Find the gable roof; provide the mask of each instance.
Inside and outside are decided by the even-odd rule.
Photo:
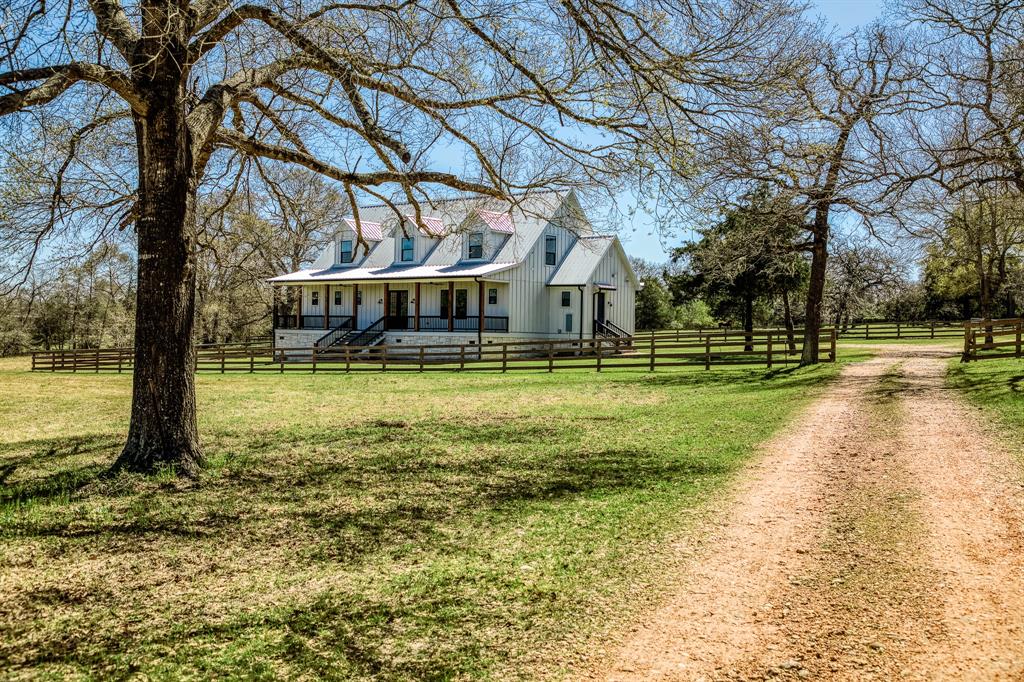
[[[514,224],[511,213],[507,212],[500,212],[477,209],[477,213],[493,232],[508,234],[514,234],[515,230]]]
[[[373,244],[359,268],[332,266],[330,249],[313,265],[296,272],[271,278],[270,282],[287,283],[398,278],[463,277],[480,276],[507,269],[523,262],[548,226],[553,223],[569,225],[578,234],[587,235],[593,233],[573,193],[542,192],[520,198],[517,204],[485,197],[425,201],[421,203],[421,215],[435,219],[446,229],[421,262],[415,265],[404,265],[394,262],[395,239],[403,234],[403,224],[415,212],[411,204],[379,205],[360,207],[360,217],[364,228],[369,223],[381,226],[382,240]],[[462,240],[471,220],[485,219],[481,212],[507,217],[512,227],[512,232],[497,232],[507,235],[489,261],[464,262]],[[504,221],[495,219],[501,228]]]
[[[431,237],[438,238],[447,235],[444,220],[441,218],[431,216],[421,215],[421,224],[417,224],[416,215],[406,215],[405,217],[408,222],[419,229],[421,233]]]
[[[354,233],[360,234],[365,239],[369,241],[382,241],[384,237],[381,223],[367,221],[360,219],[360,227],[357,227],[355,219],[346,217],[344,221]]]
[[[572,247],[548,282],[548,286],[579,286],[588,284],[595,270],[610,249],[616,249],[625,267],[625,274],[636,283],[636,276],[617,237],[611,236],[590,236],[579,238]],[[613,285],[611,282],[597,282],[597,284]]]

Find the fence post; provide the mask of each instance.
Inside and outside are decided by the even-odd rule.
[[[970,358],[971,342],[971,322],[964,322],[964,339],[963,362],[969,362]]]
[[[122,372],[123,355],[123,351],[122,349],[118,349],[118,373],[121,374]]]
[[[830,362],[835,362],[836,358],[837,329],[833,328],[830,335]]]
[[[653,332],[651,338],[650,350],[649,367],[649,371],[653,372],[655,370],[656,356],[656,339]]]
[[[933,339],[935,338],[935,323],[933,320],[931,323],[930,336],[930,338]]]
[[[603,354],[601,349],[603,339],[597,339],[595,348],[596,352],[596,371],[601,373],[602,367],[602,358]]]
[[[350,367],[351,361],[351,349],[347,344],[345,347],[345,369],[346,373],[350,373],[351,369]]]
[[[94,355],[94,369],[95,373],[98,373],[100,369],[100,350],[96,348]]]
[[[424,369],[424,346],[420,344],[419,351],[419,372],[422,373]]]
[[[382,372],[386,372],[387,366],[388,354],[388,350],[389,346],[385,343],[382,347],[383,352],[381,355],[381,360],[382,364],[381,369]]]
[[[898,320],[896,324],[897,330],[897,339],[901,339],[901,324]]]
[[[1021,358],[1021,352],[1022,320],[1018,319],[1015,325],[1016,338],[1015,349],[1015,354],[1016,358]]]
[[[767,368],[770,369],[772,368],[772,355],[773,349],[772,338],[772,334],[770,331],[767,335]]]
[[[220,351],[220,373],[224,375],[225,369],[225,350],[224,346],[221,346]],[[315,363],[314,365],[314,372],[315,370]],[[315,354],[315,348],[314,351]]]
[[[867,322],[865,322],[865,337],[864,335],[865,340],[869,340],[869,330],[870,324]]]
[[[255,350],[250,346],[249,353],[249,373],[254,373],[254,364]]]
[[[710,334],[705,337],[705,369],[710,371],[711,363],[711,336]]]
[[[466,344],[464,343],[460,345],[460,371],[464,371],[465,367],[465,358]]]
[[[548,342],[548,373],[553,372],[553,362],[554,342]]]
[[[502,347],[502,368],[501,370],[504,374],[507,370],[507,358],[508,344],[503,342]]]
[[[317,373],[317,369],[318,349],[314,346],[312,349],[312,373],[315,374]]]

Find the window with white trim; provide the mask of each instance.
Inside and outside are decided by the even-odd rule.
[[[567,291],[561,291],[561,307],[570,307],[571,303],[571,292]]]
[[[557,237],[549,235],[545,237],[545,265],[555,265],[557,260]]]
[[[340,262],[344,264],[353,263],[353,244],[352,240],[342,240],[340,244]]]
[[[401,251],[400,258],[401,262],[412,262],[414,258],[414,239],[411,237],[403,237],[401,240]]]
[[[468,259],[479,259],[483,258],[483,232],[475,232],[468,235]]]
[[[498,301],[498,292],[496,288],[489,288],[488,291],[488,305],[496,305]]]
[[[311,306],[315,307],[319,307],[319,291],[313,290],[311,293]]]

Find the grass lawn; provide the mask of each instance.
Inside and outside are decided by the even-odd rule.
[[[986,360],[969,363],[951,362],[947,377],[949,384],[962,391],[971,402],[981,407],[998,422],[1007,427],[1007,435],[1019,446],[1019,435],[1024,427],[1024,360],[1010,359]]]
[[[7,674],[58,677],[265,677],[426,679],[534,677],[565,670],[654,599],[666,583],[666,541],[687,529],[754,450],[839,371],[833,364],[801,370],[732,369],[597,373],[581,371],[512,374],[199,375],[198,386],[202,438],[211,466],[198,480],[103,476],[126,432],[130,376],[30,374],[23,359],[0,362],[0,668]],[[863,359],[868,352],[844,350],[842,360]]]

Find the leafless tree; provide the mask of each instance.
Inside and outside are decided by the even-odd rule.
[[[702,162],[708,170],[693,187],[695,193],[713,206],[732,206],[756,185],[764,185],[803,213],[808,237],[799,245],[812,255],[806,300],[805,329],[802,362],[809,365],[817,362],[829,247],[834,221],[839,215],[856,215],[869,230],[879,229],[885,218],[893,216],[899,203],[891,189],[899,175],[888,160],[901,147],[889,120],[918,105],[920,69],[909,56],[905,38],[876,25],[847,36],[827,37],[809,48],[808,67],[766,109],[735,117],[712,138]]]
[[[334,2],[330,0],[77,0],[11,0],[0,11],[0,111],[8,150],[30,128],[42,141],[39,162],[57,190],[49,204],[36,207],[40,228],[20,245],[31,258],[55,226],[69,230],[72,198],[87,207],[91,230],[135,224],[138,260],[138,293],[132,414],[127,442],[114,468],[145,470],[168,465],[188,474],[202,466],[192,378],[197,195],[203,182],[226,189],[254,158],[299,166],[337,182],[354,207],[362,197],[410,202],[419,221],[423,199],[444,189],[507,199],[538,188],[557,189],[601,182],[612,188],[629,173],[651,183],[663,167],[680,167],[704,118],[722,114],[730,98],[756,92],[779,70],[792,10],[783,0],[498,1],[418,0]],[[97,139],[120,140],[126,160],[91,174],[78,153]],[[462,157],[455,170],[439,170],[441,155]]]
[[[916,153],[898,157],[905,187],[915,184],[935,184],[953,195],[971,185],[994,183],[1007,184],[1024,193],[1024,20],[1024,0],[907,0],[903,7],[908,23],[919,30],[919,46],[926,68],[921,97],[925,106],[917,111],[905,131],[913,138]]]

